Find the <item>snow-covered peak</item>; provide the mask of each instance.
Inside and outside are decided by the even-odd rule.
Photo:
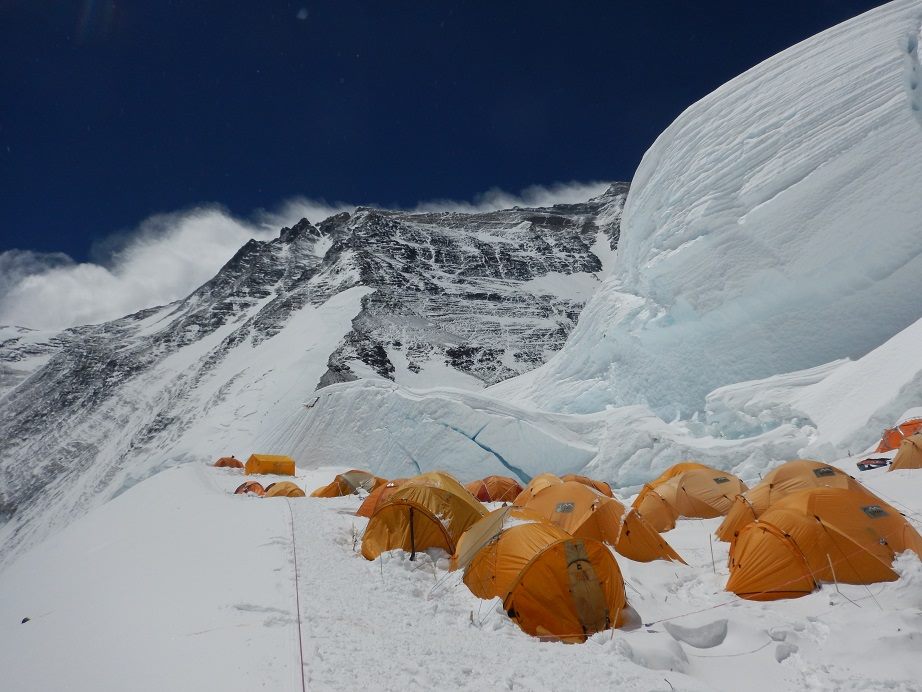
[[[918,49],[922,7],[916,0],[899,0],[841,24],[766,60],[687,109],[655,142],[639,165],[624,209],[622,235],[612,275],[584,311],[566,347],[540,373],[500,387],[557,410],[594,411],[611,404],[649,403],[662,415],[701,409],[707,392],[724,385],[812,367],[843,357],[860,357],[922,317],[918,299],[922,291],[922,116]]]

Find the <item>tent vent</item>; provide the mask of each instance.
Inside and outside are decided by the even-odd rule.
[[[729,478],[725,477],[716,477],[713,479],[715,483],[720,484],[729,482]]]
[[[869,505],[861,508],[863,512],[867,515],[872,518],[878,518],[883,517],[888,515],[888,513],[882,509],[882,507],[878,505]]]
[[[834,469],[827,467],[821,467],[813,470],[814,475],[817,477],[830,477],[835,475]]]
[[[556,513],[570,513],[574,511],[575,506],[573,502],[563,502],[557,504],[555,510]]]

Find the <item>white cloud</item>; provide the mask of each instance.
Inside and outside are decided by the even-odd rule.
[[[342,211],[351,211],[355,205],[294,198],[273,211],[258,210],[250,220],[237,219],[220,207],[207,207],[150,217],[131,233],[107,237],[94,247],[95,262],[77,263],[63,253],[37,253],[18,249],[0,253],[0,323],[54,330],[77,325],[98,323],[182,298],[212,277],[248,239],[266,240],[277,237],[280,227],[292,225],[305,216],[314,223]],[[570,183],[526,188],[517,195],[494,189],[476,196],[472,202],[440,200],[419,203],[412,211],[444,211],[481,212],[517,206],[528,207],[583,201],[604,191],[607,183]]]

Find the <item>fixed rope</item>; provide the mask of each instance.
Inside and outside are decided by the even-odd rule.
[[[300,602],[299,574],[298,565],[294,521],[290,498],[285,497],[288,506],[290,523],[292,552],[294,568],[295,596],[296,605],[300,671],[301,688],[303,692],[307,692],[304,668],[305,668],[303,648],[301,611]]]

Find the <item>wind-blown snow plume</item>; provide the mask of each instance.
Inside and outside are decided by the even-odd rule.
[[[340,202],[333,204],[298,196],[271,211],[259,210],[249,219],[237,218],[218,205],[150,217],[131,233],[106,239],[97,244],[101,258],[96,262],[77,263],[63,253],[38,253],[14,249],[0,254],[0,324],[15,324],[41,329],[56,329],[102,322],[182,298],[213,276],[248,239],[267,240],[277,235],[279,229],[306,218],[315,223],[343,211],[352,211],[356,205]],[[444,200],[420,202],[412,211],[441,211],[480,212],[510,208],[551,206],[555,204],[580,202],[604,192],[608,183],[559,183],[546,186],[532,186],[515,195],[495,188],[476,196],[472,202]]]
[[[110,239],[107,244],[121,246],[100,263],[76,263],[60,255],[34,257],[15,250],[0,255],[4,264],[12,266],[12,275],[16,277],[0,299],[0,322],[50,329],[100,322],[155,305],[169,303],[188,294],[211,277],[249,238],[266,239],[277,234],[240,221],[219,208],[205,208],[182,213],[159,215],[146,220],[136,231],[124,238]]]

